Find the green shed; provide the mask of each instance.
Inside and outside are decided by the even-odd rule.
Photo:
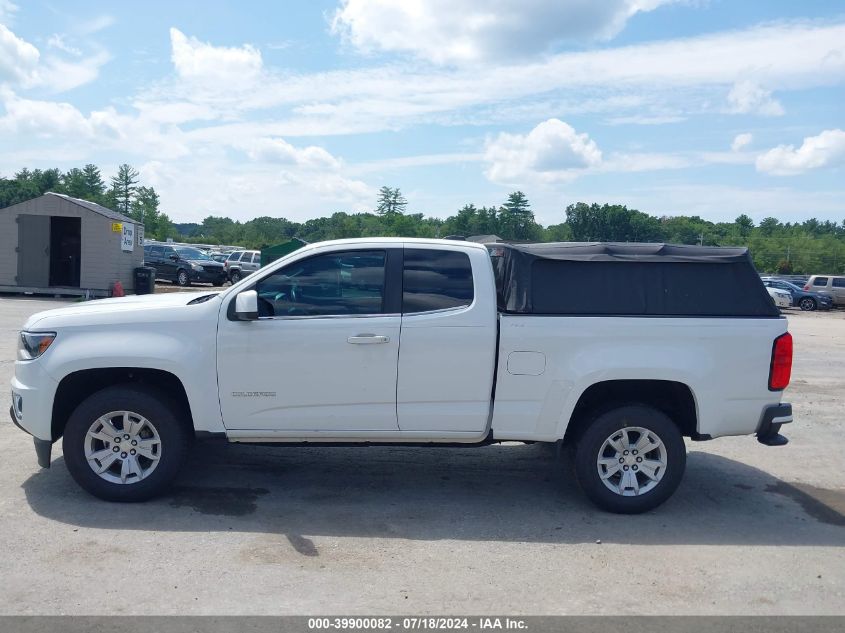
[[[291,240],[275,245],[266,247],[261,249],[261,265],[265,266],[278,259],[304,246],[308,243],[298,238],[292,238]]]

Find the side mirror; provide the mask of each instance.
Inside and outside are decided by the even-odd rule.
[[[235,315],[239,320],[246,321],[258,319],[258,296],[256,290],[247,290],[239,293],[235,298]]]
[[[177,261],[179,260],[179,256],[174,254],[173,254],[168,257],[173,261]]]

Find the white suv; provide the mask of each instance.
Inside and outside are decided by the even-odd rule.
[[[230,281],[236,283],[246,276],[258,270],[261,266],[261,255],[260,251],[249,250],[247,251],[235,251],[231,253],[224,264]]]

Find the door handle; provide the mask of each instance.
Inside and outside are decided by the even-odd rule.
[[[361,334],[356,336],[351,336],[347,338],[347,342],[351,344],[356,344],[360,345],[365,344],[381,344],[388,343],[390,339],[388,336],[371,334]]]

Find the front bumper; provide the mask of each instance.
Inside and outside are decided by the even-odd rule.
[[[50,468],[51,460],[52,441],[44,440],[34,437],[33,440],[38,465],[43,468]],[[9,410],[12,421],[19,429],[29,434],[29,432],[18,421],[14,404]]]
[[[779,433],[782,425],[793,422],[792,409],[791,403],[781,403],[780,404],[768,406],[764,410],[757,428],[757,439],[761,443],[768,446],[781,446],[788,443],[788,439]]]
[[[210,283],[222,283],[228,280],[225,270],[221,268],[222,269],[211,271],[205,270],[201,271],[191,270],[189,274],[191,281]]]

